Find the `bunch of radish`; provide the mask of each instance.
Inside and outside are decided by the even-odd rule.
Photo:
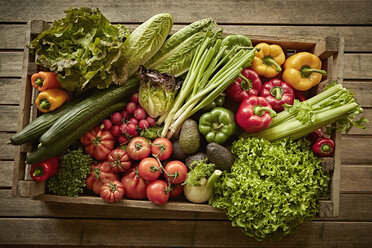
[[[145,110],[139,106],[138,99],[138,93],[136,93],[131,96],[130,101],[126,106],[125,109],[120,112],[115,112],[111,114],[110,119],[106,119],[102,121],[101,128],[109,131],[115,136],[119,144],[122,145],[129,144],[130,138],[138,136],[140,131],[149,128],[155,124],[155,119],[147,115]]]

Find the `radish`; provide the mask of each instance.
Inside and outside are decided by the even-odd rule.
[[[139,100],[139,95],[140,94],[136,93],[134,94],[130,97],[130,99],[131,101],[137,103],[138,104],[139,103],[138,98]]]
[[[122,122],[122,116],[120,112],[115,112],[111,114],[111,122],[116,125],[120,125]]]
[[[134,102],[130,102],[126,105],[126,109],[127,113],[132,114],[134,113],[137,108],[137,104]]]
[[[146,119],[148,121],[149,127],[153,127],[151,126],[155,125],[156,120],[154,120],[156,119],[150,116],[147,116]]]
[[[110,129],[111,134],[117,137],[121,135],[120,128],[120,126],[118,125],[114,125],[113,127],[112,125],[111,131]]]
[[[140,128],[144,130],[148,128],[149,127],[149,123],[145,118],[144,120],[140,120],[139,125]]]
[[[132,137],[138,136],[137,125],[136,125],[132,123],[128,123],[127,126],[127,133]]]
[[[134,117],[138,120],[142,120],[146,118],[147,114],[145,110],[143,108],[139,107],[135,110],[134,115]]]
[[[121,113],[123,122],[128,120],[133,117],[125,110],[124,109]]]
[[[124,135],[119,135],[121,136],[117,137],[117,141],[118,141],[120,145],[124,145],[128,143],[129,141],[129,139]]]
[[[111,121],[112,120],[106,119],[102,121],[101,129],[103,129],[107,131],[109,131],[112,127],[113,125]]]
[[[122,123],[120,126],[120,132],[123,134],[127,134],[128,133],[127,130],[127,123]]]
[[[135,124],[133,125],[138,125],[138,119],[134,118],[131,118],[129,121],[129,122]]]

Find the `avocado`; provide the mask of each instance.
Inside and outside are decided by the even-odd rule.
[[[183,152],[187,154],[191,154],[195,153],[199,150],[200,146],[200,140],[201,140],[198,128],[197,122],[191,119],[187,119],[183,124],[181,128],[179,140],[179,144]]]
[[[187,155],[188,154],[184,153],[182,149],[181,149],[179,144],[179,140],[175,140],[172,142],[173,148],[172,157],[176,160],[184,161],[186,159]]]
[[[229,149],[228,149],[223,146],[213,142],[207,145],[206,149],[206,153],[208,157],[208,159],[210,163],[214,163],[216,165],[216,169],[223,170],[230,170],[231,166],[232,166],[234,161],[233,156]]]
[[[187,156],[185,163],[185,164],[188,169],[193,169],[190,167],[192,167],[191,165],[194,161],[205,160],[206,163],[208,159],[208,158],[206,154],[201,152],[200,152],[196,153],[197,154]]]

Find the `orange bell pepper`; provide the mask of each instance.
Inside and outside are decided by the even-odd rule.
[[[31,83],[33,87],[40,91],[43,91],[47,89],[56,88],[61,88],[61,86],[58,80],[57,79],[57,74],[52,72],[40,71],[40,72],[33,74],[31,78]]]
[[[266,43],[260,43],[255,46],[255,48],[260,48],[260,52],[256,51],[253,59],[251,64],[251,68],[258,74],[267,78],[271,78],[277,75],[282,70],[281,67],[285,60],[285,55],[282,49],[279,45],[270,45]]]
[[[47,89],[47,90],[40,92],[36,100],[35,101],[36,107],[37,105],[38,110],[44,113],[52,111],[58,108],[64,104],[64,103],[70,99],[69,95],[65,90],[61,89]]]
[[[297,90],[301,91],[305,91],[311,88],[316,85],[321,81],[322,77],[327,75],[326,71],[321,70],[322,64],[321,60],[315,55],[308,52],[300,52],[290,57],[285,61],[284,66],[284,71],[282,76],[283,80],[288,83]]]

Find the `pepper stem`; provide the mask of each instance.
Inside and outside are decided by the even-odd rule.
[[[40,87],[44,86],[43,85],[44,80],[40,77],[37,77],[35,81],[35,84]]]
[[[50,107],[50,102],[46,99],[41,99],[39,103],[40,108],[48,110]]]
[[[260,105],[255,105],[253,109],[255,115],[260,116],[264,115],[265,111],[269,112],[269,113],[271,117],[275,117],[277,115],[275,111],[272,109],[268,107],[264,107]]]
[[[34,170],[33,175],[34,177],[39,176],[43,176],[44,174],[44,170],[39,167],[38,167]]]
[[[220,129],[224,127],[224,124],[222,123],[217,124],[219,123],[213,123],[213,130],[218,131],[222,130]]]
[[[271,95],[277,99],[277,100],[281,100],[283,95],[283,91],[282,87],[278,86],[274,86],[274,87],[270,89],[270,91]]]
[[[331,148],[330,144],[329,144],[325,143],[327,144],[322,144],[320,148],[320,149],[322,152],[323,153],[327,154],[332,150],[332,146]]]
[[[300,72],[302,77],[307,78],[313,73],[319,73],[324,76],[328,75],[326,74],[328,73],[324,70],[316,69],[314,69],[309,66],[306,65],[301,67]]]
[[[253,87],[252,85],[252,81],[240,73],[239,76],[242,80],[243,81],[239,84],[241,84],[241,88],[246,91],[248,91]]]
[[[265,56],[263,59],[263,63],[268,66],[269,66],[273,65],[275,68],[277,72],[283,71],[282,70],[281,66],[279,66],[277,62],[270,56]]]

